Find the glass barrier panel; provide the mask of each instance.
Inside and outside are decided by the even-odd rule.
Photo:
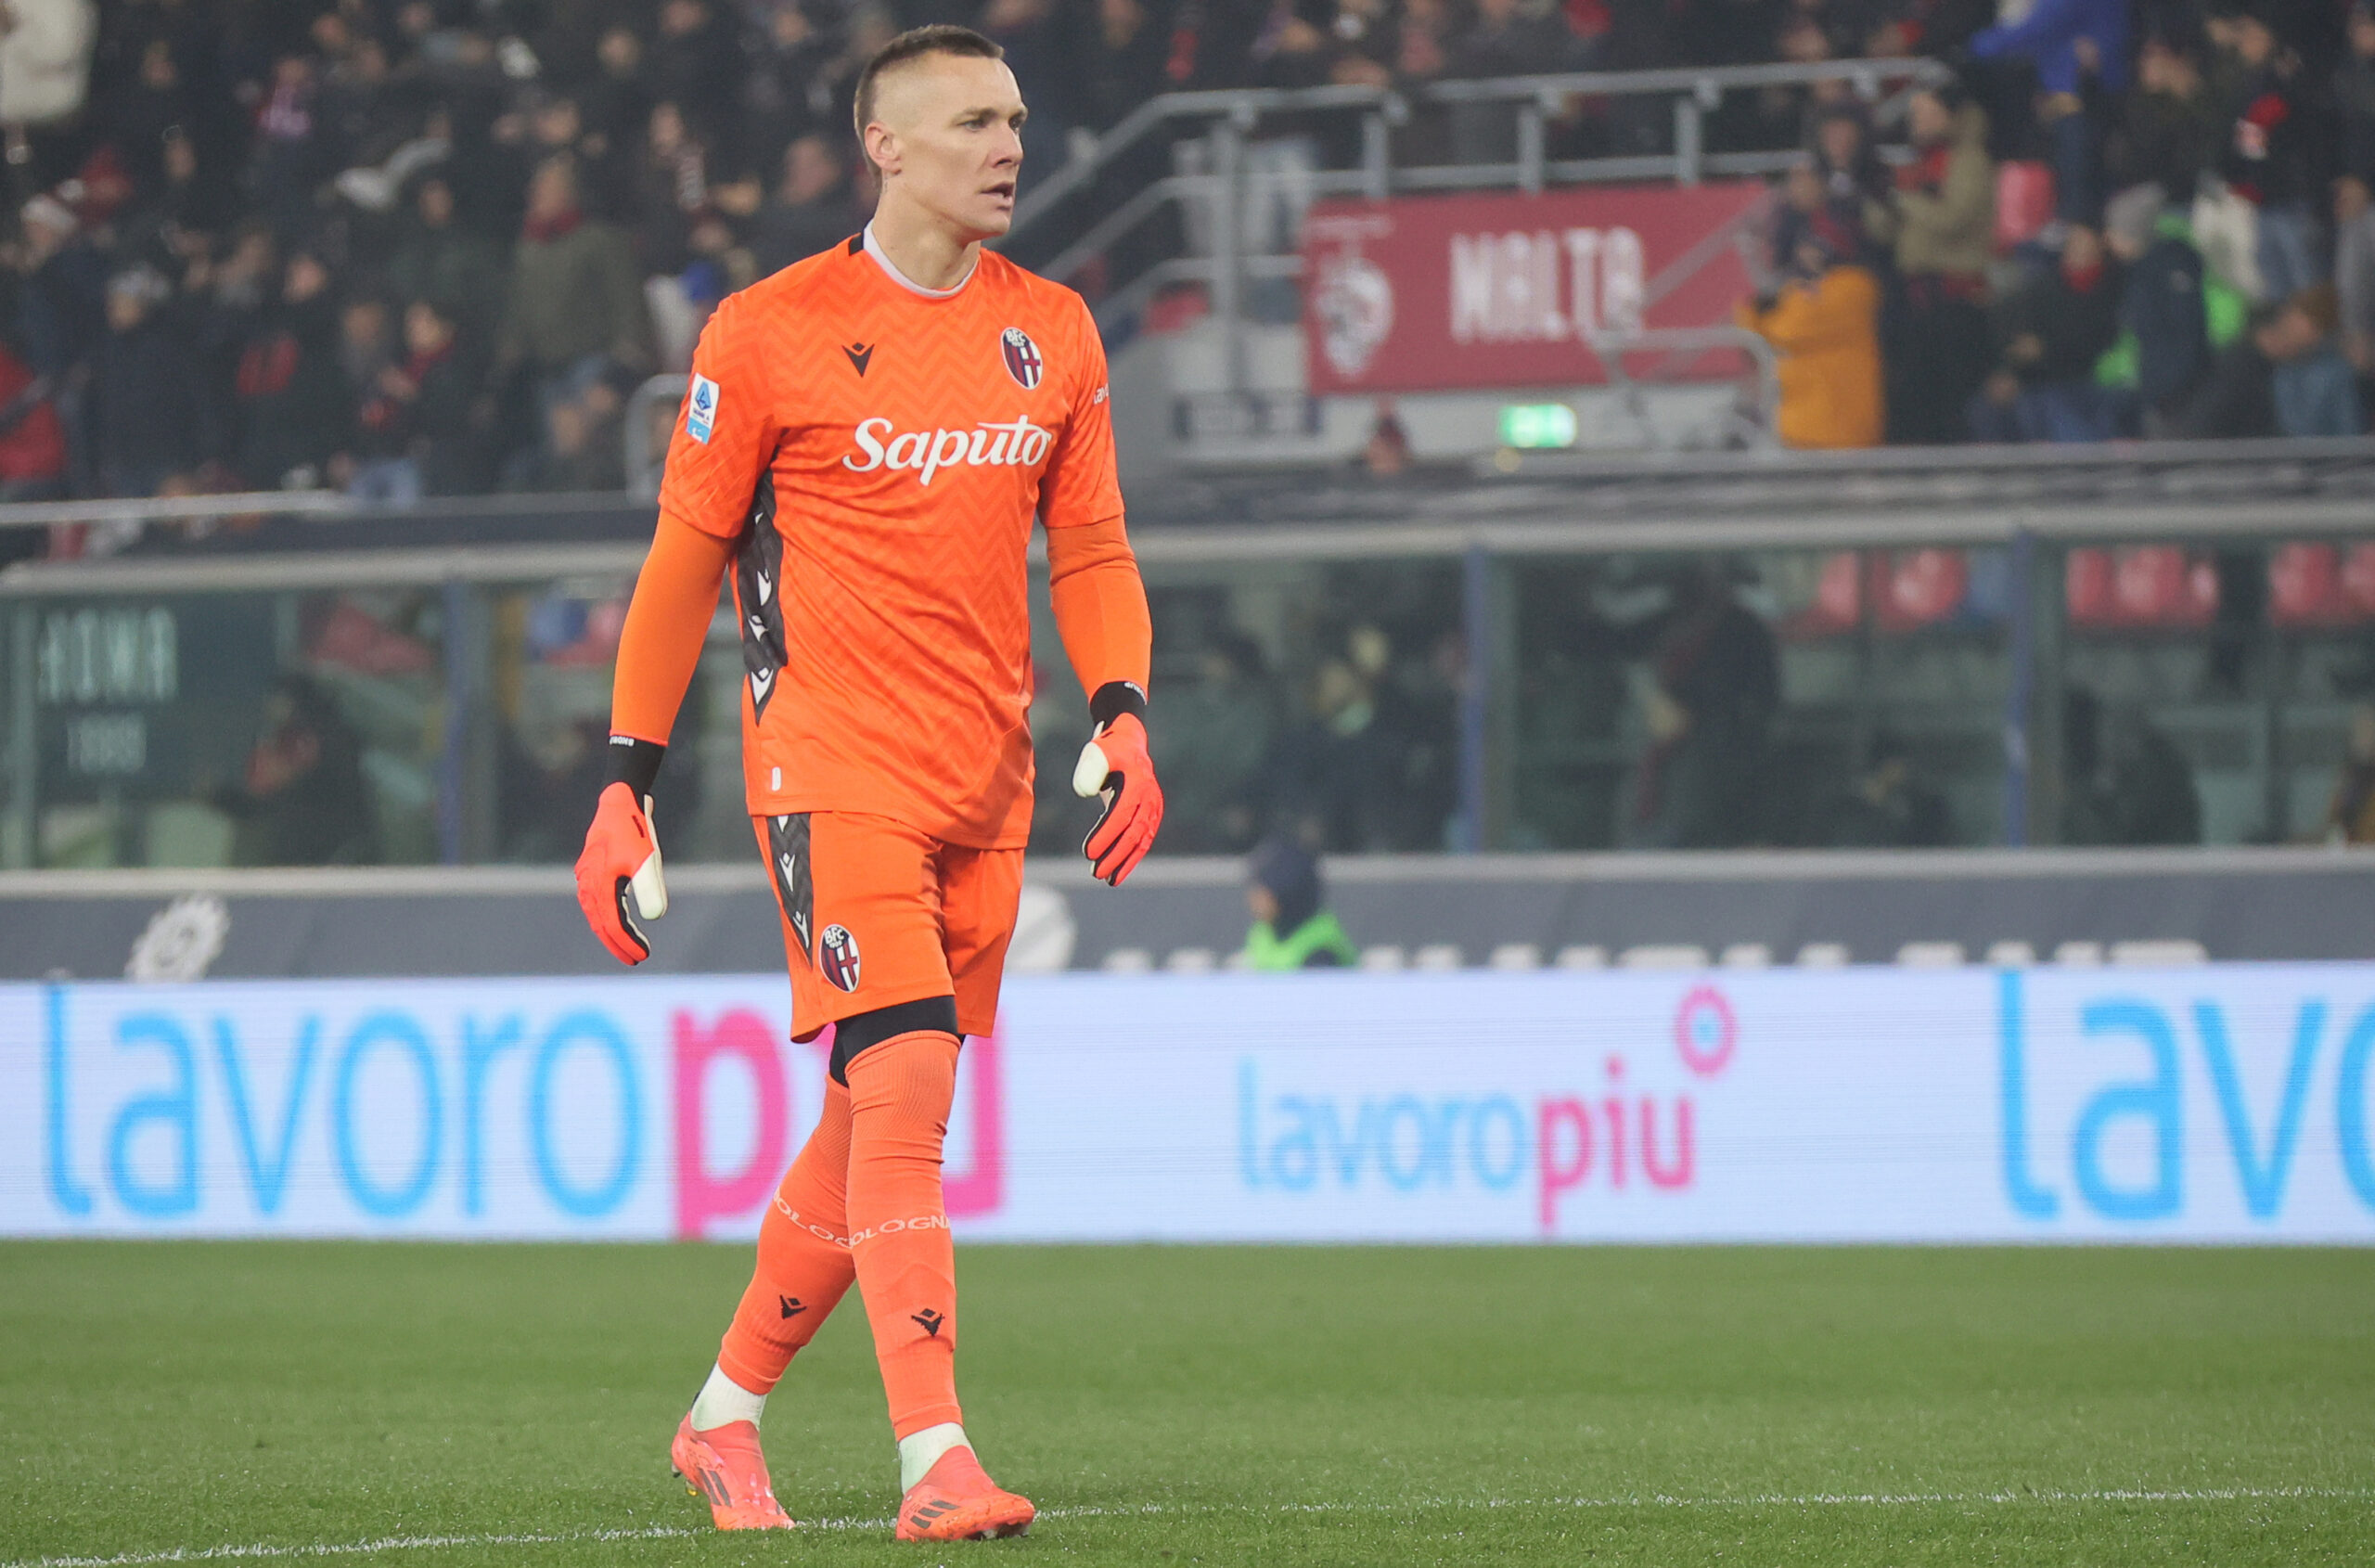
[[[1459,567],[1448,560],[1398,560],[1352,563],[1273,562],[1147,566],[1154,633],[1152,752],[1167,801],[1161,853],[1239,854],[1271,832],[1298,831],[1333,853],[1437,851],[1445,847],[1457,804],[1457,696],[1463,649]],[[1085,704],[1046,605],[1044,582],[1033,582],[1033,732],[1039,779],[1032,847],[1040,852],[1075,854],[1096,808],[1072,797],[1069,779],[1088,727]]]
[[[2143,543],[2072,548],[2063,561],[2066,627],[2061,672],[2057,839],[2067,844],[2272,843],[2375,839],[2369,784],[2375,779],[2375,546],[2360,538],[2218,546]]]
[[[2009,580],[2004,551],[1922,549],[1899,551],[1763,551],[1718,555],[1519,559],[1507,564],[1512,637],[1495,729],[1508,739],[1507,765],[1496,768],[1491,847],[1568,850],[1992,844],[2002,838]]]
[[[616,651],[633,584],[633,574],[617,572],[482,588],[489,627],[488,722],[481,733],[493,752],[493,788],[478,805],[491,818],[475,858],[525,864],[570,864],[577,857],[599,792],[612,778],[608,741]],[[743,664],[727,594],[723,598],[671,735],[668,754],[654,788],[652,813],[668,855],[683,863],[746,860],[753,851],[740,763],[739,703]]]
[[[443,608],[438,589],[376,591],[120,595],[0,600],[8,654],[9,762],[0,851],[10,868],[194,867],[416,863],[437,859],[439,770],[443,748]]]

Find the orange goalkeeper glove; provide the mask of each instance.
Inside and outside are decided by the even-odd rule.
[[[1148,752],[1148,737],[1141,716],[1145,708],[1144,695],[1129,683],[1115,682],[1101,688],[1092,701],[1092,714],[1099,720],[1081,755],[1072,782],[1078,796],[1102,795],[1105,808],[1082,846],[1096,876],[1110,886],[1119,886],[1145,856],[1156,837],[1163,813],[1163,797]]]
[[[665,915],[668,906],[661,854],[650,820],[648,797],[639,798],[626,782],[613,782],[604,789],[574,871],[579,901],[590,927],[608,950],[622,962],[633,966],[649,956],[651,946],[629,912],[628,902],[632,893],[635,914],[648,920]]]

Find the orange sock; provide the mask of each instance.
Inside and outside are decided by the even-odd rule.
[[[770,1393],[795,1354],[812,1339],[854,1278],[846,1214],[846,1180],[852,1139],[851,1091],[828,1080],[824,1108],[817,1125],[784,1178],[762,1222],[755,1271],[722,1343],[718,1364],[734,1382],[754,1394]]]
[[[962,1422],[955,1388],[956,1296],[953,1243],[945,1217],[942,1184],[943,1144],[955,1087],[959,1042],[947,1033],[923,1031],[892,1037],[865,1050],[848,1064],[851,1127],[847,1209],[851,1252],[874,1337],[896,1439],[944,1422]]]

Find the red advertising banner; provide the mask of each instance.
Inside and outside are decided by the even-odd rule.
[[[1729,328],[1737,301],[1755,291],[1746,251],[1759,241],[1768,194],[1762,181],[1740,181],[1694,186],[1603,186],[1534,195],[1504,194],[1400,198],[1381,203],[1342,200],[1315,205],[1304,225],[1303,272],[1310,388],[1320,394],[1597,384],[1611,379],[1592,341],[1604,334],[1647,329]],[[1638,376],[1656,364],[1662,379],[1723,379],[1740,374],[1745,363],[1738,351],[1664,347],[1628,350],[1625,373]]]

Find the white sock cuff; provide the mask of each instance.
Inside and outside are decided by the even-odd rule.
[[[902,1493],[913,1488],[945,1453],[955,1448],[971,1446],[959,1423],[940,1423],[919,1431],[899,1441]]]
[[[694,1430],[704,1431],[745,1420],[755,1425],[760,1422],[768,1395],[748,1390],[733,1381],[720,1367],[715,1365],[692,1406],[691,1418]]]

